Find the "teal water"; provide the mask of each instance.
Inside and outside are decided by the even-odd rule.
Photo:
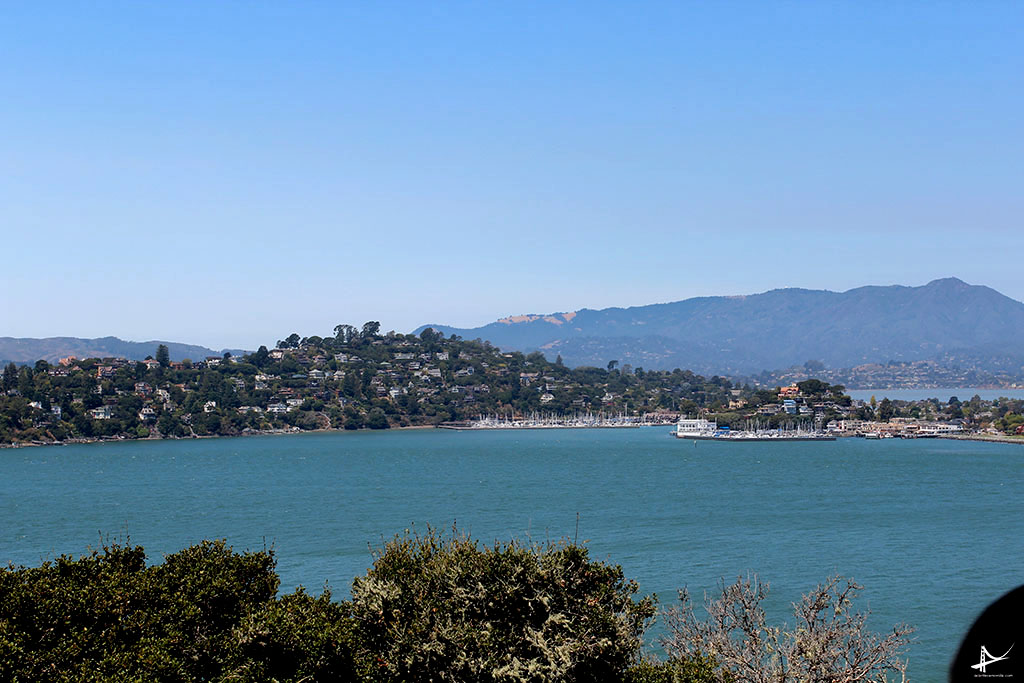
[[[833,572],[852,577],[866,587],[859,606],[872,609],[871,624],[879,631],[901,621],[918,627],[910,653],[910,673],[919,681],[941,680],[962,634],[985,604],[1024,581],[1024,508],[1020,496],[1024,479],[1024,446],[937,440],[724,444],[675,440],[666,428],[640,429],[478,432],[424,431],[333,433],[227,439],[97,444],[0,451],[0,562],[33,565],[62,553],[79,554],[98,543],[101,531],[145,546],[152,560],[206,538],[225,538],[238,549],[275,547],[284,592],[302,583],[317,593],[326,579],[340,595],[372,563],[368,547],[412,525],[458,526],[480,540],[573,537],[579,512],[579,540],[587,540],[593,557],[617,563],[648,592],[669,604],[684,584],[697,596],[752,570],[771,584],[770,615],[778,621],[788,616],[789,604]]]

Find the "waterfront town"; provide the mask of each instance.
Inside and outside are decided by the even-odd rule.
[[[673,423],[682,416],[708,416],[724,427],[805,428],[846,436],[908,437],[974,435],[1013,439],[1024,431],[1021,400],[947,397],[915,402],[851,400],[843,388],[814,378],[776,387],[740,385],[720,376],[706,378],[685,370],[647,371],[610,361],[604,368],[569,368],[538,353],[504,352],[486,342],[447,338],[428,329],[419,336],[380,332],[374,321],[359,328],[339,324],[334,336],[301,338],[297,334],[248,355],[171,360],[165,348],[154,348],[154,356],[145,360],[61,358],[59,362],[4,367],[0,400],[0,443],[21,445],[132,438],[175,438],[308,430],[448,426],[634,426]]]
[[[746,380],[762,385],[783,386],[810,378],[815,378],[844,385],[847,389],[864,389],[880,387],[891,389],[919,389],[949,387],[968,387],[1024,389],[1024,380],[1019,363],[1009,364],[1004,368],[994,368],[995,361],[991,358],[979,359],[950,357],[941,360],[891,361],[883,363],[867,363],[847,368],[826,368],[823,364],[810,361],[803,365],[781,370],[763,372]]]

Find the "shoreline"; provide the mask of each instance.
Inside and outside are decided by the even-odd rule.
[[[0,444],[0,450],[27,448],[131,442],[188,441],[202,439],[223,439],[268,436],[282,436],[302,434],[358,432],[377,432],[442,429],[448,431],[510,431],[556,429],[633,429],[643,427],[663,427],[667,425],[618,425],[522,427],[497,427],[455,428],[438,425],[408,425],[376,430],[364,427],[356,430],[347,430],[343,428],[320,428],[312,430],[271,430],[230,435],[198,435],[186,437],[107,438],[77,439],[42,443],[38,442],[23,442],[8,444]],[[1024,437],[988,434],[937,435],[937,439],[1024,445]],[[851,435],[838,438],[857,438]]]
[[[354,430],[330,427],[308,430],[292,429],[271,430],[225,435],[197,435],[182,437],[163,437],[127,438],[105,437],[48,442],[21,442],[10,444],[0,444],[0,450],[7,449],[13,450],[24,448],[49,447],[106,443],[182,441],[241,438],[268,436],[286,436],[299,434],[379,432],[420,430],[471,431],[511,431],[545,429],[614,429],[650,427],[664,427],[669,425],[615,425],[575,426],[524,427],[512,428],[455,428],[438,425],[411,425],[392,427],[385,429],[372,429],[364,427]]]
[[[379,432],[413,430],[437,429],[438,425],[408,425],[376,430],[364,427],[354,430],[347,430],[343,428],[320,428],[309,430],[293,430],[287,429],[258,431],[245,433],[223,435],[219,434],[205,435],[197,435],[182,437],[160,437],[128,438],[106,437],[47,442],[23,442],[0,444],[0,450],[7,449],[16,449],[34,447],[46,447],[76,445],[84,445],[100,443],[147,442],[176,441],[188,441],[204,439],[222,439],[270,436],[340,432]]]
[[[951,440],[973,441],[997,443],[1005,443],[1024,444],[1024,437],[1020,437],[1004,435],[982,434],[963,434],[959,435],[943,435],[936,438]]]
[[[543,425],[521,426],[488,426],[482,427],[437,425],[436,428],[451,431],[520,431],[543,430],[576,429],[637,429],[647,427],[672,427],[672,424],[630,424],[628,425]]]

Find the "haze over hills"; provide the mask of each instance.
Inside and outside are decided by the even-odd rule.
[[[72,337],[26,338],[0,337],[0,363],[32,364],[41,359],[53,363],[63,357],[74,356],[79,358],[106,357],[122,357],[131,360],[142,360],[148,356],[154,356],[159,344],[167,345],[171,360],[178,361],[186,358],[200,360],[208,356],[221,356],[226,350],[237,356],[248,352],[240,349],[226,349],[218,351],[201,346],[175,342],[157,341],[132,342],[113,337],[107,337],[91,339]]]
[[[922,360],[963,356],[1024,359],[1024,305],[988,287],[968,284],[956,278],[945,278],[920,286],[866,286],[842,292],[790,288],[743,296],[701,297],[663,304],[508,317],[478,328],[463,329],[437,324],[423,325],[444,333],[487,340],[506,350],[541,351],[550,359],[560,354],[566,364],[603,366],[612,359],[649,369],[684,368],[707,374],[743,374],[796,365],[812,359],[836,368],[875,362]]]

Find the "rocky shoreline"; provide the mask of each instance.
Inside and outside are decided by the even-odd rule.
[[[960,434],[958,435],[944,435],[938,438],[955,440],[980,441],[998,443],[1005,443],[1024,444],[1024,436],[1014,436],[991,434]]]
[[[261,436],[323,433],[340,432],[399,431],[410,430],[435,429],[439,425],[408,425],[404,426],[390,427],[386,430],[376,430],[364,427],[356,430],[340,428],[324,428],[305,430],[297,428],[254,431],[236,434],[197,435],[180,437],[173,436],[136,438],[118,437],[74,438],[61,441],[47,441],[21,442],[0,444],[0,449],[14,449],[30,447],[64,446],[69,445],[103,443],[139,442],[158,441],[186,441],[202,439],[212,439],[239,438]]]

